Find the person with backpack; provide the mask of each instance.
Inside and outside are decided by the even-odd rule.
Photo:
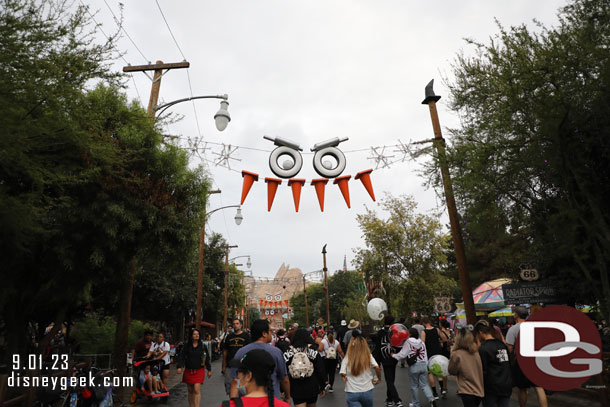
[[[233,398],[225,401],[218,407],[289,407],[289,404],[280,400],[274,396],[274,387],[272,377],[274,373],[276,366],[274,359],[268,352],[262,349],[251,349],[239,359],[234,359],[229,362],[229,367],[236,369],[239,386],[245,388],[245,396]]]
[[[282,390],[284,394],[283,400],[287,402],[290,398],[290,392],[291,392],[289,379],[286,370],[286,366],[282,352],[277,348],[271,345],[272,336],[271,335],[269,321],[262,319],[254,321],[251,326],[250,335],[253,342],[239,349],[233,358],[240,360],[248,352],[254,349],[262,349],[269,353],[275,361],[275,369],[272,378],[274,389],[275,397],[280,398]],[[232,381],[230,393],[230,397],[236,397],[239,393],[239,384],[237,378],[237,369],[232,368],[231,373]]]
[[[419,389],[422,389],[429,402],[431,407],[437,407],[436,400],[428,383],[427,377],[428,371],[427,365],[428,361],[425,343],[419,337],[419,332],[417,328],[411,327],[409,330],[409,337],[404,343],[400,352],[391,356],[397,360],[406,359],[409,367],[409,374],[412,396],[412,402],[409,407],[420,407],[419,396]]]
[[[337,365],[339,357],[343,358],[344,354],[338,340],[335,339],[333,334],[329,333],[325,339],[323,339],[322,344],[324,348],[323,355],[325,359],[325,367],[328,383],[328,392],[334,392],[333,388],[335,377]]]
[[[438,354],[442,354],[441,337],[440,329],[432,325],[429,317],[425,316],[421,320],[425,328],[420,334],[421,340],[425,343],[427,352],[427,358],[429,359]],[[437,400],[439,399],[435,383],[436,376],[429,372],[428,377],[429,384],[434,396]],[[445,387],[446,377],[438,378],[442,398],[446,398],[447,392]]]
[[[380,383],[381,370],[371,353],[367,342],[358,330],[354,330],[347,349],[347,353],[342,362],[340,370],[340,375],[345,383],[346,401],[348,407],[373,407],[373,390],[374,386]],[[371,371],[373,368],[375,372],[374,376]]]
[[[290,345],[290,340],[287,338],[286,333],[283,329],[281,329],[277,331],[277,339],[274,344],[274,346],[281,350],[282,353],[286,352],[288,349]]]
[[[459,329],[451,352],[451,356],[448,367],[449,373],[457,377],[458,389],[458,393],[462,401],[464,407],[478,407],[484,396],[484,384],[482,364],[475,339],[471,331],[468,328],[464,327]]]
[[[317,402],[318,394],[324,398],[327,382],[324,361],[318,350],[318,346],[306,329],[300,328],[295,333],[288,351],[284,353],[284,361],[286,362],[290,384],[292,398],[295,407],[314,407]]]
[[[378,363],[382,365],[386,384],[386,398],[385,403],[386,407],[391,407],[394,405],[397,407],[402,407],[403,405],[398,393],[395,385],[396,369],[398,361],[390,355],[393,353],[398,353],[400,349],[393,347],[390,340],[392,333],[390,328],[394,321],[394,317],[388,313],[384,319],[384,325],[377,333],[374,338],[375,348],[373,355]]]
[[[187,384],[188,394],[188,401],[189,407],[199,407],[201,399],[201,386],[204,381],[206,368],[208,379],[212,376],[210,357],[208,350],[200,338],[200,331],[196,329],[191,330],[190,340],[184,346],[177,358],[177,374],[182,374],[182,367],[185,368],[182,381]]]
[[[480,344],[478,351],[479,353],[482,365],[484,386],[484,392],[483,407],[508,407],[512,391],[512,373],[507,346],[500,340],[495,337],[495,331],[488,321],[480,320],[475,324],[474,331]]]

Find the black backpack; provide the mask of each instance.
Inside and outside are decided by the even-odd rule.
[[[282,351],[282,353],[285,353],[289,348],[289,342],[285,339],[287,338],[281,337],[283,338],[279,338],[275,345],[276,347]]]
[[[423,347],[422,349],[421,347],[417,349],[416,352],[406,358],[408,366],[410,366],[414,365],[417,361],[418,358],[421,354]]]

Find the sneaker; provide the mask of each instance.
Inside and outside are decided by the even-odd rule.
[[[399,402],[395,402],[395,407],[403,407],[403,405],[401,401],[397,401]]]
[[[438,407],[437,402],[436,404],[436,399],[431,401],[430,402],[430,407]]]
[[[328,390],[332,387],[331,386],[328,382],[328,385],[327,383],[324,389],[324,391],[330,391]]]
[[[328,391],[331,393],[335,392],[334,391],[332,387],[330,387]]]
[[[409,407],[413,407],[415,405],[413,403],[409,403]]]
[[[385,403],[385,407],[393,407],[393,404],[395,404],[391,401],[386,401]]]
[[[444,399],[448,398],[447,397],[447,391],[444,389],[442,389],[441,393],[441,397]]]

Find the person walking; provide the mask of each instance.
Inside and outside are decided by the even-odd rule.
[[[480,320],[475,324],[474,331],[480,344],[478,350],[480,357],[483,371],[484,387],[484,392],[483,407],[508,407],[512,390],[512,378],[508,350],[502,341],[496,338],[494,328],[485,320]]]
[[[448,368],[449,373],[457,377],[458,389],[458,393],[462,401],[464,407],[478,407],[483,399],[484,395],[484,381],[482,364],[475,339],[471,331],[467,328],[461,328],[458,332],[455,338],[455,342],[451,351],[451,355]]]
[[[421,340],[425,343],[427,352],[427,358],[430,359],[433,355],[442,354],[441,338],[440,330],[432,325],[430,318],[426,316],[421,319],[425,329],[420,333]],[[439,399],[435,383],[435,376],[429,372],[428,377],[429,384],[435,399]],[[438,378],[438,380],[442,397],[446,399],[447,392],[445,387],[446,377]]]
[[[441,319],[439,323],[440,327],[440,332],[439,330],[441,345],[441,354],[445,356],[449,359],[450,358],[451,350],[454,344],[454,334],[450,327],[450,323],[445,319]]]
[[[333,388],[337,366],[339,359],[344,357],[344,353],[338,340],[336,340],[333,334],[329,333],[325,339],[323,339],[322,343],[324,347],[323,357],[325,358],[325,369],[327,377],[328,385],[328,392],[334,392]]]
[[[348,329],[347,327],[347,323],[344,319],[340,322],[340,326],[337,331],[335,339],[337,339],[343,350],[347,350],[344,340],[345,333],[346,333]]]
[[[210,357],[208,350],[200,338],[201,334],[198,329],[192,329],[189,342],[183,346],[183,348],[177,359],[177,374],[182,374],[182,367],[185,368],[182,381],[187,384],[188,396],[188,401],[189,407],[199,407],[201,400],[201,386],[204,382],[206,369],[208,378],[212,376]]]
[[[268,352],[262,349],[252,349],[246,353],[239,359],[234,359],[229,362],[228,366],[237,370],[237,379],[240,385],[245,388],[245,396],[239,397],[239,402],[245,407],[289,407],[289,404],[275,397],[272,377],[274,373],[276,366],[274,359]],[[238,402],[234,399],[223,401],[220,407],[238,407]]]
[[[539,407],[547,407],[548,405],[546,394],[543,388],[535,386],[524,374],[517,360],[516,356],[514,356],[515,362],[513,366],[513,383],[519,390],[519,401],[520,407],[525,407],[527,403],[528,393],[528,388],[534,387],[538,398]],[[513,311],[515,315],[516,324],[510,327],[506,335],[505,341],[509,352],[514,355],[516,340],[520,330],[521,323],[525,322],[528,317],[528,310],[524,307],[520,306],[516,306]]]
[[[234,357],[238,350],[250,343],[250,335],[242,330],[242,321],[235,317],[232,322],[233,331],[226,336],[222,346],[223,350],[222,359],[222,367],[221,372],[224,376],[224,382],[226,394],[229,395],[232,381],[231,375],[226,373],[226,368],[228,364]]]
[[[374,386],[380,383],[381,369],[371,354],[369,347],[364,337],[362,337],[359,330],[354,330],[350,341],[347,348],[347,352],[341,364],[340,373],[342,379],[345,383],[346,401],[348,407],[373,407],[373,390]],[[375,375],[370,371],[373,367]]]
[[[135,362],[141,359],[146,357],[148,353],[153,341],[152,342],[153,331],[147,328],[144,332],[144,337],[137,341],[132,350],[132,361]]]
[[[347,327],[348,329],[345,334],[343,340],[343,341],[345,345],[345,349],[348,349],[350,341],[355,330],[359,332],[357,333],[361,333],[360,328],[359,330],[360,325],[359,321],[352,319],[351,318],[350,322]]]
[[[377,362],[382,365],[386,386],[386,394],[385,407],[391,407],[394,405],[397,407],[402,407],[403,405],[398,393],[395,385],[396,369],[398,361],[390,355],[394,353],[398,353],[400,349],[393,347],[390,340],[392,333],[390,328],[394,321],[394,317],[389,314],[384,317],[384,325],[377,333],[374,338],[375,348],[373,354]]]
[[[290,385],[292,399],[295,407],[315,407],[319,395],[324,398],[327,382],[324,360],[320,354],[317,345],[309,334],[306,329],[301,328],[296,331],[288,351],[282,354],[287,367]]]
[[[280,387],[284,394],[283,401],[289,401],[291,392],[289,379],[287,375],[286,364],[282,352],[277,348],[270,344],[272,339],[269,322],[263,319],[253,321],[250,332],[253,342],[239,349],[235,355],[234,359],[240,360],[246,353],[254,349],[262,349],[268,352],[273,358],[275,362],[275,369],[272,378],[274,389],[274,396],[279,399],[281,395]],[[239,396],[239,385],[237,377],[237,369],[232,368],[231,373],[232,381],[230,395],[231,398]]]
[[[425,343],[419,337],[419,331],[412,326],[409,330],[409,337],[405,342],[400,352],[392,355],[396,360],[406,359],[409,366],[409,374],[412,396],[412,401],[408,407],[420,407],[419,396],[419,389],[422,389],[429,402],[431,407],[437,407],[436,400],[428,383],[427,376],[428,370],[427,365],[428,361]]]

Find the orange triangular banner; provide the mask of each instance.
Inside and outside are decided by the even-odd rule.
[[[351,177],[351,175],[347,175],[339,177],[338,177],[334,180],[334,184],[338,184],[339,187],[349,209],[350,208],[351,208],[350,204],[349,189],[348,182]]]
[[[320,207],[322,213],[324,210],[324,204],[325,186],[328,182],[329,180],[325,178],[321,178],[323,179],[312,179],[311,183],[315,188]]]
[[[299,210],[299,206],[302,186],[305,184],[306,180],[304,179],[299,179],[291,178],[293,179],[289,179],[288,184],[292,188],[293,198],[295,206],[295,211],[298,212]]]
[[[370,177],[370,173],[374,170],[370,169],[369,169],[364,171],[358,172],[354,178],[356,180],[360,179],[360,180],[371,197],[373,201],[376,201],[371,181]]]
[[[267,183],[268,187],[268,212],[271,209],[274,199],[276,193],[279,185],[282,183],[282,179],[269,178],[265,178],[265,182]]]
[[[255,181],[258,181],[258,174],[246,171],[242,171],[243,183],[242,189],[241,204],[243,205],[244,202],[252,186]]]

